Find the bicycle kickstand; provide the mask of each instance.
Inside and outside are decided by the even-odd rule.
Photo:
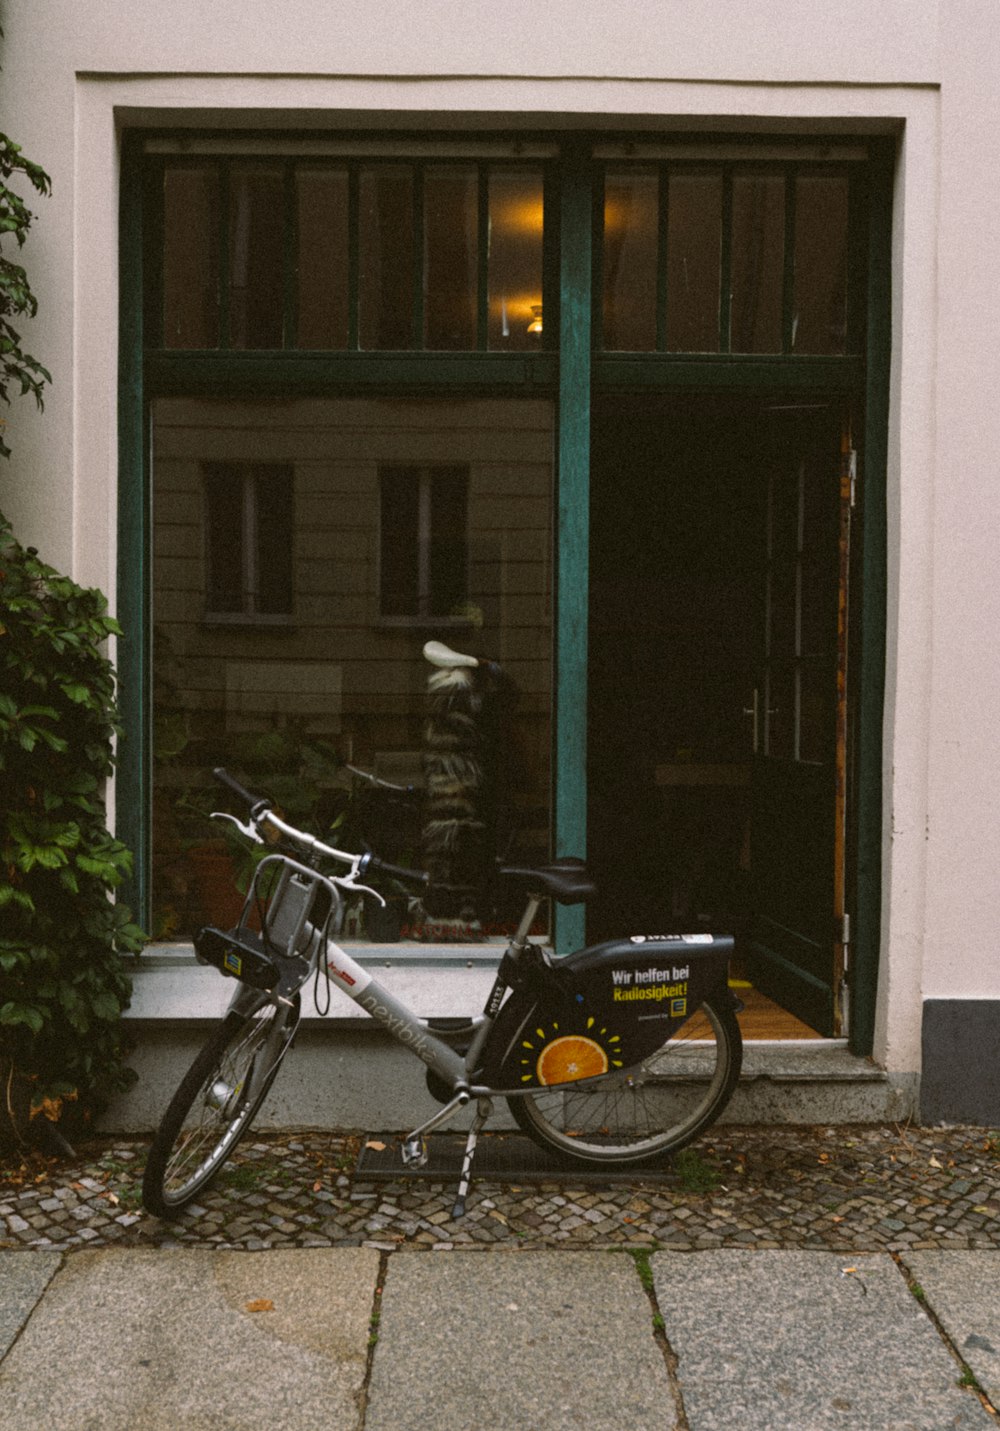
[[[471,1179],[471,1169],[479,1133],[493,1111],[492,1103],[489,1098],[483,1097],[478,1099],[477,1112],[468,1134],[457,1195],[452,1212],[452,1219],[457,1220],[464,1216],[466,1199]]]

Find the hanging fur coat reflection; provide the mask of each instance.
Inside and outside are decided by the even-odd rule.
[[[435,670],[428,678],[429,713],[424,741],[425,819],[422,834],[422,860],[432,879],[425,905],[431,937],[448,937],[451,924],[453,938],[481,938],[484,908],[497,848],[498,828],[504,803],[502,772],[506,720],[513,702],[513,686],[497,665]]]

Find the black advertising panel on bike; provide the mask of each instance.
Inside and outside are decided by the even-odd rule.
[[[539,980],[514,991],[501,1010],[487,1046],[482,1073],[485,1081],[496,1087],[526,1090],[587,1079],[637,1065],[674,1037],[697,1038],[697,1013],[708,996],[727,996],[727,969],[733,946],[733,938],[698,934],[681,936],[641,936],[596,946],[554,963]]]

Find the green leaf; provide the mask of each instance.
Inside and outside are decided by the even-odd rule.
[[[0,1024],[11,1026],[18,1025],[26,1025],[36,1034],[40,1032],[44,1025],[44,1019],[40,1010],[33,1006],[19,1004],[9,1001],[0,1008]]]

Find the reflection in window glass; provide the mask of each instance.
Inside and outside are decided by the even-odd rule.
[[[429,349],[458,350],[475,348],[477,336],[477,290],[478,175],[475,167],[427,168],[424,175],[424,346]]]
[[[467,515],[469,468],[394,464],[380,469],[380,607],[383,617],[460,617],[467,601]]]
[[[541,173],[493,168],[489,176],[488,289],[488,348],[494,349],[532,350],[541,344],[542,323],[543,187]]]
[[[608,172],[605,182],[603,263],[603,349],[611,351],[649,351],[655,349],[657,332],[658,179],[656,173],[632,170],[627,173]]]
[[[838,354],[847,352],[848,179],[844,176],[799,176],[796,182],[793,350],[803,353]]]
[[[674,175],[669,180],[667,239],[667,350],[675,352],[717,352],[719,348],[719,315],[721,284],[722,182],[719,175]]]
[[[744,175],[734,177],[732,201],[732,276],[731,351],[741,353],[768,353],[782,351],[784,240],[784,180],[781,176]]]
[[[288,614],[292,611],[293,486],[293,470],[286,465],[214,462],[204,464],[206,584],[206,611],[211,614],[241,614],[250,618],[260,615]]]
[[[296,175],[297,197],[297,262],[298,286],[297,346],[306,349],[343,349],[347,347],[349,318],[348,239],[348,180],[345,170],[300,168]]]
[[[230,310],[230,346],[237,349],[280,348],[283,344],[284,314],[284,178],[281,169],[267,169],[254,166],[234,166],[230,174],[229,215]]]
[[[413,347],[414,281],[413,177],[410,166],[372,166],[364,169],[360,177],[360,346],[366,350],[406,349]]]
[[[233,887],[231,868],[217,876],[191,852],[218,833],[203,815],[219,803],[206,772],[223,763],[275,796],[293,822],[327,835],[341,848],[373,847],[391,861],[413,867],[430,859],[424,833],[431,820],[470,819],[488,833],[466,850],[464,906],[475,938],[521,912],[492,905],[485,876],[497,851],[526,863],[544,863],[549,853],[552,663],[552,533],[553,413],[550,401],[529,399],[379,400],[357,398],[256,401],[158,398],[153,412],[154,532],[153,572],[154,756],[153,881],[156,934],[184,937],[206,921],[230,927],[240,912],[224,902]],[[431,667],[421,654],[429,634],[502,668],[516,695],[503,736],[483,736],[477,754],[490,765],[489,803],[479,808],[476,792],[459,792],[462,811],[443,811],[448,789],[425,778],[430,750],[454,750],[459,726],[428,736]],[[261,610],[250,630],[245,609],[252,594],[268,608],[290,593],[295,623]],[[349,764],[415,791],[384,798],[351,774]],[[400,615],[384,615],[390,591]],[[361,938],[378,937],[364,922]]]
[[[219,346],[219,181],[216,166],[193,167],[167,167],[164,177],[163,320],[164,328],[164,346],[168,348],[207,348]]]

